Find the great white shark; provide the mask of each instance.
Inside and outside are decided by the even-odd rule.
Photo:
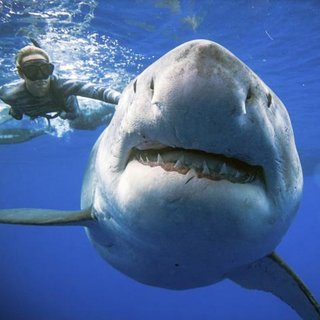
[[[216,43],[205,40],[195,40],[184,44],[169,52],[149,67],[126,87],[113,118],[94,146],[89,159],[83,184],[80,211],[63,211],[36,209],[13,209],[0,211],[0,223],[43,225],[69,225],[84,226],[92,245],[107,262],[126,275],[144,284],[175,290],[185,290],[210,285],[228,278],[246,288],[271,292],[293,308],[305,320],[320,319],[320,308],[315,298],[296,274],[274,251],[292,223],[301,201],[303,185],[302,171],[289,116],[283,104],[273,91],[251,70],[228,50]]]

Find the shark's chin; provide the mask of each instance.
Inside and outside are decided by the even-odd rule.
[[[162,166],[151,166],[143,164],[136,160],[132,160],[128,164],[120,179],[116,193],[116,201],[121,204],[122,209],[128,213],[127,219],[134,221],[136,225],[141,224],[139,227],[158,231],[162,234],[174,234],[177,230],[173,231],[177,220],[183,229],[194,229],[197,224],[210,225],[212,234],[223,233],[225,238],[234,237],[237,233],[240,238],[248,240],[254,235],[255,241],[269,228],[275,212],[269,208],[273,206],[269,202],[264,183],[260,178],[247,183],[238,183],[232,182],[227,179],[214,180],[199,176],[196,170],[192,168],[185,173],[164,170]],[[197,217],[194,222],[190,223],[190,217]],[[167,212],[172,212],[173,215],[168,216]],[[260,241],[266,241],[262,237]]]
[[[182,217],[200,211],[199,203],[202,203],[201,210],[207,214],[208,220],[215,219],[218,214],[222,217],[218,219],[226,220],[230,219],[233,221],[254,215],[254,219],[265,219],[269,214],[270,205],[263,168],[257,165],[253,165],[232,157],[196,150],[173,147],[158,144],[154,144],[141,150],[137,148],[132,149],[125,168],[120,177],[118,188],[119,202],[123,204],[129,203],[128,212],[139,215],[141,211],[150,210],[146,203],[153,203],[155,207],[151,209],[158,212],[159,218],[168,210],[173,210]],[[169,217],[168,224],[172,223]],[[153,225],[152,221],[148,222]]]
[[[151,285],[174,289],[184,289],[207,285],[222,280],[225,274],[233,269],[252,262],[271,252],[281,239],[283,231],[277,222],[265,191],[265,186],[260,178],[247,183],[235,183],[223,178],[219,181],[198,177],[195,169],[191,169],[185,174],[174,171],[168,171],[159,166],[151,166],[141,163],[137,160],[128,161],[127,166],[119,179],[119,183],[114,193],[114,210],[122,212],[120,220],[115,218],[118,232],[125,232],[117,236],[118,240],[129,236],[130,248],[136,248],[134,260],[131,264],[131,270],[136,270],[134,278],[141,282]],[[159,265],[156,269],[149,269],[148,265]],[[109,255],[105,257],[108,261],[112,260]],[[115,262],[111,261],[118,268],[122,268]],[[145,261],[142,266],[139,261]],[[161,256],[160,260],[155,256]]]

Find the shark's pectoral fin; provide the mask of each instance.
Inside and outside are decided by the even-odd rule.
[[[34,209],[30,208],[18,209],[12,209],[0,210],[0,223],[13,224],[33,225],[46,226],[50,226],[54,225],[61,226],[67,225],[66,226],[74,225],[81,226],[86,226],[94,220],[92,216],[91,210],[91,206],[83,210],[75,211],[65,211],[42,209]]]
[[[236,270],[236,272],[228,275],[228,278],[245,288],[265,291],[270,292],[278,297],[290,306],[305,320],[320,320],[320,307],[318,303],[307,287],[292,269],[274,252],[258,261]]]

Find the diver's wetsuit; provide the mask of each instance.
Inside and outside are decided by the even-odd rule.
[[[73,119],[77,117],[79,112],[79,107],[77,99],[75,96],[80,96],[98,100],[117,105],[120,98],[120,93],[111,89],[107,89],[104,87],[83,81],[62,79],[54,75],[51,77],[49,93],[43,97],[35,97],[29,92],[23,80],[18,80],[0,87],[0,99],[5,103],[11,106],[9,114],[17,120],[21,120],[24,114],[33,119],[40,116],[45,116],[51,112],[57,112],[64,111],[69,115],[67,119]]]

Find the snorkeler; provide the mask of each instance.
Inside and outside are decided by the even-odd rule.
[[[26,46],[19,51],[16,56],[16,67],[21,80],[15,81],[0,87],[0,99],[11,107],[9,113],[14,119],[21,120],[25,114],[32,119],[39,117],[45,117],[49,120],[58,116],[63,119],[74,120],[79,116],[79,105],[76,96],[80,96],[98,100],[113,104],[118,104],[121,94],[114,90],[83,81],[62,79],[53,74],[54,67],[47,52],[36,46]]]

